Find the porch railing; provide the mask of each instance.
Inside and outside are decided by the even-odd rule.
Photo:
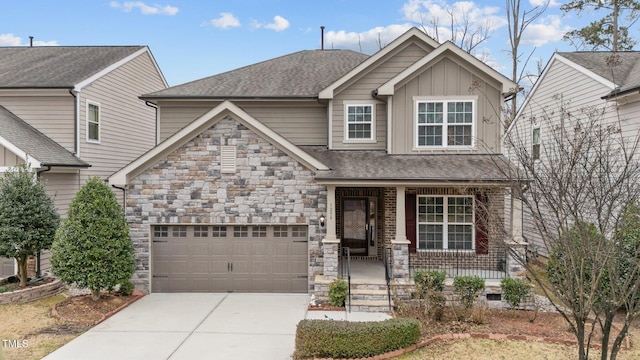
[[[385,277],[387,289],[388,301],[389,305],[389,309],[391,309],[391,292],[390,281],[393,275],[392,270],[393,270],[392,265],[392,248],[385,248],[383,254],[383,261],[385,269]]]
[[[465,250],[439,250],[410,253],[410,275],[413,279],[413,274],[417,269],[426,270],[435,270],[447,272],[447,277],[452,278],[459,276],[478,276],[484,279],[500,279],[507,277],[506,272],[506,260],[507,256],[506,251],[501,249],[496,251],[492,251],[487,254],[479,254]]]
[[[351,261],[350,247],[341,247],[341,258],[339,269],[339,277],[344,279],[346,274],[348,287],[348,291],[346,301],[345,299],[345,304],[349,312],[351,312],[351,266],[350,259]]]

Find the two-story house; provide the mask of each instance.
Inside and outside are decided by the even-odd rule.
[[[516,87],[515,83],[450,42],[440,44],[414,27],[371,56],[347,50],[318,50],[302,51],[141,96],[159,107],[159,145],[109,178],[110,184],[124,188],[126,213],[137,254],[134,283],[150,292],[197,291],[314,292],[319,282],[337,278],[343,248],[349,248],[352,260],[379,262],[389,259],[396,282],[408,281],[413,268],[436,268],[448,262],[477,263],[477,259],[495,259],[510,221],[505,195],[510,183],[500,167],[506,161],[501,153],[502,103]],[[505,264],[489,260],[483,266],[497,268]],[[496,215],[494,224],[487,224],[486,212]]]
[[[87,46],[61,47],[0,47],[0,175],[18,164],[27,163],[45,184],[50,195],[55,196],[55,204],[61,216],[65,216],[68,205],[88,177],[95,176],[105,178],[157,144],[156,107],[139,99],[139,95],[167,88],[167,84],[148,46]],[[0,259],[0,276],[16,274],[14,259]],[[45,254],[40,261],[40,271],[49,269],[48,258]]]
[[[511,158],[529,159],[542,171],[550,171],[545,165],[562,154],[558,142],[569,141],[577,123],[581,122],[584,126],[592,121],[603,129],[610,129],[613,141],[622,144],[621,139],[626,139],[627,146],[635,146],[639,128],[638,115],[640,108],[640,52],[557,52],[551,58],[520,108],[515,119],[505,134],[506,150]],[[530,203],[534,211],[525,207],[524,212],[523,231],[532,250],[543,256],[547,256],[552,245],[559,234],[555,231],[558,227],[542,227],[543,218],[548,223],[552,214],[541,200],[536,201],[532,199]],[[600,145],[604,148],[606,145],[603,141]],[[564,131],[570,131],[566,136]]]

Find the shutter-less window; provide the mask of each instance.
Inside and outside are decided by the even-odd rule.
[[[233,145],[221,145],[221,173],[236,173],[236,147]]]

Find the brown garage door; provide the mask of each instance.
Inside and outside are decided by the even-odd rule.
[[[153,227],[152,252],[152,292],[299,292],[306,293],[308,289],[308,233],[307,226],[226,226],[161,226]]]

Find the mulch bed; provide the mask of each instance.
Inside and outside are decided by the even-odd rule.
[[[134,294],[128,296],[106,293],[102,294],[100,299],[96,301],[92,300],[90,294],[70,297],[55,305],[52,311],[54,316],[68,322],[87,325],[95,325],[103,321],[118,311],[134,302],[143,296],[141,293],[134,292]]]

